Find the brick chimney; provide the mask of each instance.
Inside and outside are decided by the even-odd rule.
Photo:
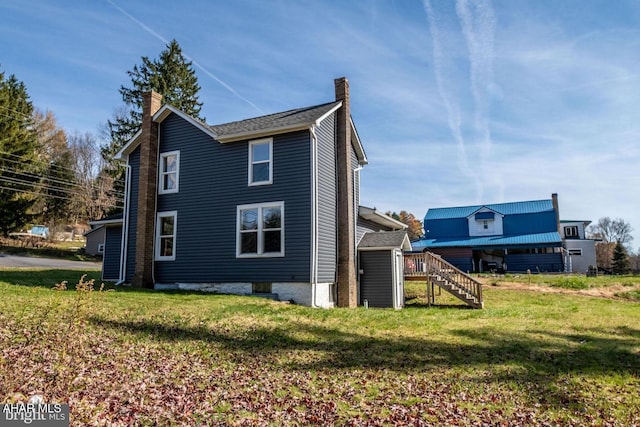
[[[339,307],[357,307],[357,285],[355,269],[355,243],[353,189],[353,176],[351,162],[351,125],[349,87],[348,80],[343,77],[334,80],[336,101],[342,101],[342,106],[337,112],[336,134],[337,144],[337,173],[338,177],[337,197],[338,249],[337,302]]]
[[[138,187],[138,197],[136,225],[135,264],[134,275],[132,283],[135,286],[153,288],[154,242],[155,208],[158,174],[158,123],[153,121],[153,115],[161,108],[162,96],[154,91],[143,93],[143,105],[140,150],[140,159]]]

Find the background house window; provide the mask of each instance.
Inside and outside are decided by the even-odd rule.
[[[238,222],[237,257],[248,257],[263,256],[267,257],[284,256],[283,221],[284,202],[280,202],[238,206]]]
[[[97,252],[102,254],[103,252],[104,254],[104,243],[100,243],[102,244],[98,244],[97,251]]]
[[[565,227],[564,228],[564,233],[566,238],[579,238],[578,227],[576,226],[567,226]]]
[[[155,250],[156,260],[175,260],[176,236],[176,226],[177,214],[176,210],[171,212],[163,212],[157,214],[156,231],[156,239]]]
[[[272,184],[272,138],[264,139],[249,142],[249,185],[255,185]]]
[[[178,179],[179,175],[179,151],[172,151],[174,152],[161,153],[160,156],[159,193],[161,194],[177,192],[179,183]]]
[[[477,224],[477,230],[478,234],[490,234],[494,232],[495,228],[495,222],[492,218],[491,220],[487,219],[482,219],[484,220],[476,220]]]
[[[580,248],[576,248],[578,249],[570,249],[568,250],[570,254],[570,255],[575,256],[582,256],[582,249]]]

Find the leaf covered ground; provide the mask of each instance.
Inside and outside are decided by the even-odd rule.
[[[71,404],[72,425],[128,426],[133,425],[360,425],[615,426],[640,426],[640,307],[637,303],[579,296],[486,287],[486,310],[470,310],[442,297],[440,306],[428,308],[418,302],[401,311],[353,309],[320,310],[246,297],[184,293],[156,293],[121,289],[101,292],[83,281],[78,290],[52,290],[50,286],[30,286],[11,276],[9,283],[0,275],[0,402],[23,401],[38,393],[48,402]]]

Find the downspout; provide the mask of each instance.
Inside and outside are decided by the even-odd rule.
[[[357,297],[356,296],[358,303],[360,300],[360,271],[359,254],[357,248],[359,242],[357,234],[357,224],[359,213],[359,206],[360,184],[360,172],[364,166],[360,165],[353,170],[353,182],[358,184],[357,201],[356,198],[355,187],[354,190],[354,250],[356,265],[356,275]],[[356,176],[359,178],[356,181]]]
[[[157,218],[158,194],[158,190],[160,183],[159,181],[161,176],[159,172],[160,166],[160,152],[161,148],[160,145],[161,125],[162,124],[158,123],[157,140],[158,138],[157,149],[157,156],[156,163],[158,170],[156,171],[157,177],[156,190],[154,200],[154,216],[153,214],[154,222],[152,237],[153,247],[153,252],[151,264],[151,275],[154,288],[156,283],[155,276],[155,259],[156,249],[155,242],[157,226]],[[177,228],[174,228],[175,238],[175,244],[177,249]]]
[[[309,127],[311,138],[311,190],[312,206],[311,213],[312,217],[311,226],[311,270],[310,275],[312,290],[312,307],[316,308],[320,307],[317,303],[317,275],[318,255],[317,251],[318,241],[318,216],[317,212],[318,198],[318,193],[317,188],[318,184],[317,179],[317,143],[316,126],[313,125]]]
[[[129,193],[130,189],[131,171],[131,166],[128,164],[125,165],[125,204],[123,214],[123,225],[121,243],[122,241],[120,257],[120,268],[118,282],[114,285],[120,285],[125,282],[127,249],[128,241],[128,226],[130,199]]]

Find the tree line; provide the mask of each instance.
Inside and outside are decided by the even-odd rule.
[[[60,231],[69,224],[82,224],[121,211],[124,204],[124,167],[114,156],[136,133],[141,123],[142,93],[153,89],[163,95],[164,100],[200,120],[205,120],[200,115],[202,104],[197,97],[200,89],[192,63],[186,60],[177,41],[171,40],[156,60],[142,57],[140,63],[127,72],[132,84],[119,88],[123,103],[99,131],[98,136],[88,133],[70,132],[60,127],[53,112],[39,110],[30,99],[26,85],[15,76],[0,70],[0,235],[5,236],[14,231],[18,231],[31,224],[45,224],[53,231]]]
[[[40,110],[32,104],[25,84],[14,75],[7,76],[0,69],[0,235],[4,236],[33,223],[48,225],[54,231],[65,225],[83,223],[121,211],[124,203],[124,167],[114,156],[135,134],[141,125],[142,94],[152,89],[163,95],[163,100],[199,120],[206,121],[201,115],[202,104],[198,96],[200,88],[192,63],[186,59],[177,41],[172,39],[154,60],[146,56],[127,73],[131,85],[119,87],[122,103],[99,131],[99,137],[89,133],[68,132],[58,125],[53,112]],[[617,272],[625,272],[631,269],[640,271],[640,247],[635,254],[632,248],[631,225],[622,219],[605,217],[588,228],[588,237],[597,239],[596,252],[598,267]],[[414,241],[423,235],[422,222],[408,211],[386,213],[406,224],[409,238]]]
[[[587,228],[587,237],[597,241],[595,246],[596,252],[596,260],[599,268],[617,274],[625,274],[631,271],[640,272],[640,248],[634,253],[631,243],[633,239],[632,233],[633,229],[630,223],[621,218],[602,217],[595,224],[591,225]]]

